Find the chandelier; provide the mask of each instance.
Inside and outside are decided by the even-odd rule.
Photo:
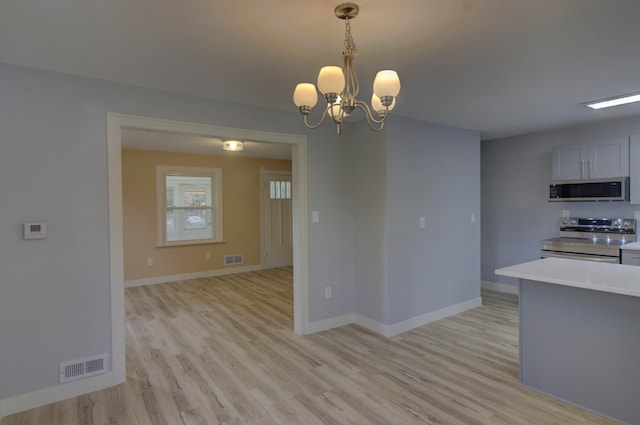
[[[350,21],[358,15],[359,5],[352,3],[342,3],[335,8],[335,13],[338,18],[345,20],[346,25],[342,67],[334,66],[326,66],[321,68],[317,79],[318,90],[323,94],[327,104],[318,123],[313,125],[308,123],[308,116],[318,100],[316,86],[311,83],[300,83],[296,86],[293,97],[295,103],[303,117],[305,125],[309,128],[314,129],[320,126],[328,115],[336,125],[337,133],[341,134],[343,120],[349,117],[355,109],[360,108],[364,113],[368,123],[372,130],[381,131],[388,114],[395,107],[395,98],[400,90],[400,83],[397,73],[392,70],[383,70],[378,72],[373,83],[373,93],[371,101],[372,110],[365,102],[357,99],[359,91],[359,83],[353,62],[357,51],[351,32]]]

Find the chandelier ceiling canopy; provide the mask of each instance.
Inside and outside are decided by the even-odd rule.
[[[375,131],[380,131],[384,126],[384,122],[395,105],[395,99],[400,90],[400,80],[395,70],[383,70],[378,72],[373,83],[373,93],[371,101],[371,109],[367,103],[357,99],[359,91],[359,83],[353,62],[357,51],[351,32],[350,21],[358,15],[359,7],[356,3],[342,3],[335,8],[335,13],[338,18],[345,20],[345,36],[342,66],[325,66],[320,69],[317,80],[317,87],[311,83],[300,83],[296,86],[293,97],[295,103],[303,117],[306,126],[313,129],[319,127],[328,115],[336,125],[337,133],[341,134],[343,120],[349,117],[354,110],[359,108],[363,111],[370,127]],[[321,118],[317,124],[309,124],[308,117],[318,100],[317,90],[323,94],[326,102]]]

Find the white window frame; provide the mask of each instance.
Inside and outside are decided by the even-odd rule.
[[[219,168],[197,167],[166,165],[156,165],[157,212],[156,216],[157,230],[157,246],[161,247],[172,246],[218,243],[223,242],[222,192],[222,170]],[[211,208],[213,216],[213,238],[203,239],[168,241],[166,236],[166,210],[166,177],[171,176],[207,177],[211,178],[212,202]]]

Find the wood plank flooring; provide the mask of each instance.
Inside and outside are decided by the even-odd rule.
[[[517,297],[490,292],[483,293],[483,306],[388,339],[354,325],[302,337],[292,332],[292,269],[270,270],[126,289],[127,382],[119,386],[6,417],[0,425],[100,425],[313,424],[438,424],[446,425],[611,424],[615,422],[521,387],[517,382]]]

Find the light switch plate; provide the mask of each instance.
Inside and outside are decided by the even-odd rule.
[[[312,223],[318,223],[319,221],[319,212],[317,211],[312,211]]]

